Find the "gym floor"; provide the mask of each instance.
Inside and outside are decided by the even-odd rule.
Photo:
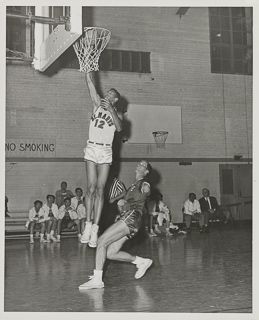
[[[134,276],[136,269],[133,264],[109,261],[104,276],[105,289],[87,290],[83,292],[78,290],[78,286],[88,280],[88,276],[92,274],[94,264],[95,250],[79,242],[76,237],[67,237],[61,238],[61,243],[52,243],[40,244],[38,237],[33,245],[29,243],[29,239],[11,240],[5,240],[5,291],[4,312],[120,312],[195,313],[252,313],[252,229],[251,225],[237,227],[235,231],[228,226],[224,226],[220,229],[215,228],[208,234],[200,234],[194,226],[191,235],[177,234],[169,237],[164,234],[154,238],[150,238],[143,234],[127,243],[125,250],[140,256],[153,258],[154,263],[143,278],[135,281]]]

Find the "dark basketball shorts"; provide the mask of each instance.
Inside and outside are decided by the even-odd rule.
[[[138,211],[134,210],[123,211],[120,217],[120,220],[124,221],[126,224],[128,228],[130,233],[127,237],[129,239],[133,238],[136,234],[140,228],[142,223],[142,213]]]
[[[72,221],[71,219],[63,218],[62,221],[61,225],[61,229],[63,229],[68,228],[68,224]]]

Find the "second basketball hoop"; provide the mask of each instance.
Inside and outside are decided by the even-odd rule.
[[[109,41],[111,34],[109,30],[103,28],[91,27],[85,27],[84,30],[84,36],[78,41],[73,45],[75,51],[79,62],[80,67],[79,71],[82,72],[87,73],[91,71],[99,71],[99,63],[98,65],[100,55],[107,45]]]

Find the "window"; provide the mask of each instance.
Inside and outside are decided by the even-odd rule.
[[[26,53],[26,23],[24,19],[19,18],[7,17],[6,22],[7,27],[6,28],[6,48],[10,50],[6,52],[7,57],[13,57],[14,55],[12,51],[15,51],[22,52]],[[7,13],[18,14],[16,15],[22,14],[26,14],[26,7],[18,6],[7,6]]]
[[[99,65],[99,69],[105,71],[115,71],[128,72],[149,73],[151,72],[150,67],[150,52],[128,51],[120,50],[106,49],[100,54]],[[70,47],[59,59],[60,63],[60,67],[68,68],[72,68],[79,69],[79,63],[75,53],[73,47]]]
[[[209,7],[210,33],[211,55],[211,73],[242,74],[252,75],[252,8],[238,7]]]

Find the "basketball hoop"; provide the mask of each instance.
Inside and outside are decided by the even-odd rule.
[[[99,69],[98,61],[101,53],[105,48],[109,41],[111,34],[109,30],[103,28],[89,27],[84,28],[85,36],[83,37],[77,42],[73,46],[79,61],[80,69],[79,71],[82,72],[87,73],[91,71],[98,71]]]
[[[157,148],[165,148],[165,142],[167,138],[169,132],[165,131],[156,131],[151,133],[153,134],[156,144]]]

